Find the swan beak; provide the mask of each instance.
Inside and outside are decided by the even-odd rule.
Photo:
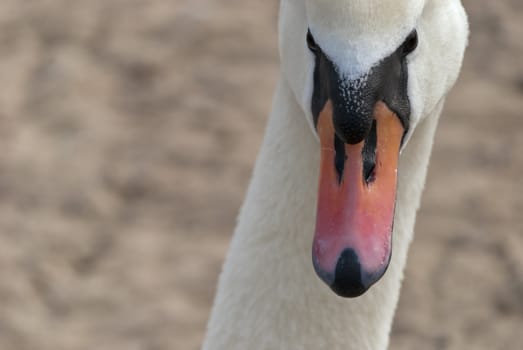
[[[368,138],[356,144],[345,144],[337,138],[333,124],[333,103],[329,100],[320,112],[318,123],[318,132],[321,144],[321,159],[315,235],[313,245],[313,264],[318,275],[339,295],[345,297],[355,297],[361,295],[385,273],[391,257],[391,242],[396,194],[398,159],[404,128],[399,118],[381,101],[376,104],[374,109],[375,137],[374,149],[375,161],[371,176],[365,175],[363,151]],[[340,151],[340,147],[344,147],[344,154]],[[344,155],[340,161],[340,154]]]

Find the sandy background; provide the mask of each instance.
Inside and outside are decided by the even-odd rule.
[[[276,23],[277,1],[205,0],[77,0],[1,1],[0,15],[0,241],[0,350],[150,349],[199,349],[218,275],[262,135],[278,70]],[[438,132],[433,159],[392,336],[392,349],[523,349],[523,3],[519,0],[490,1],[466,0],[473,32],[462,76],[448,102]]]

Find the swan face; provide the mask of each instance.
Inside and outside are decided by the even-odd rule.
[[[468,30],[466,16],[459,0],[328,0],[290,0],[281,2],[280,33],[280,50],[283,74],[303,111],[315,135],[320,139],[321,154],[320,175],[315,237],[313,244],[313,262],[318,275],[339,295],[349,297],[361,295],[384,274],[391,256],[391,238],[394,215],[399,154],[422,119],[427,118],[453,85],[459,72],[466,43]]]

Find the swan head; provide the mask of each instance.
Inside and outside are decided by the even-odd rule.
[[[426,118],[436,117],[432,112],[444,98],[456,80],[460,69],[467,40],[468,29],[466,16],[459,0],[283,0],[281,4],[280,29],[280,51],[283,74],[311,127],[311,137],[318,137],[321,157],[315,236],[312,246],[313,265],[318,275],[340,296],[353,297],[361,295],[385,273],[391,258],[391,247],[395,205],[397,176],[408,169],[398,168],[400,154],[421,121]]]

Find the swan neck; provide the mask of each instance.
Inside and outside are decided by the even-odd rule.
[[[319,165],[319,144],[311,132],[303,112],[297,103],[286,82],[282,79],[278,84],[265,136],[220,278],[215,301],[209,322],[207,335],[203,346],[203,350],[258,349],[386,349],[394,312],[398,300],[401,280],[425,177],[437,116],[420,124],[401,156],[391,264],[384,277],[364,295],[353,300],[337,297],[315,274],[311,260],[311,248],[315,221],[316,199]]]

